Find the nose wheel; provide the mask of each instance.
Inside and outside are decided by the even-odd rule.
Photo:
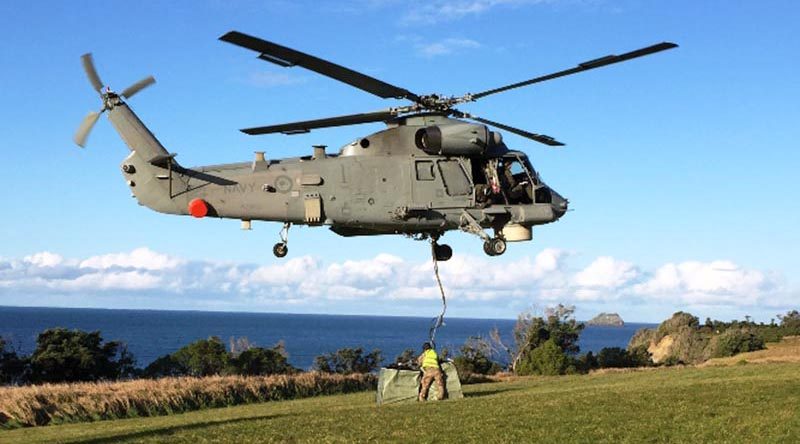
[[[506,252],[507,247],[507,243],[504,239],[499,237],[495,237],[484,242],[483,248],[485,253],[490,256],[499,256]]]
[[[277,258],[281,258],[285,257],[288,253],[288,232],[291,225],[290,223],[286,222],[283,227],[279,234],[281,241],[275,244],[273,248],[273,253]]]

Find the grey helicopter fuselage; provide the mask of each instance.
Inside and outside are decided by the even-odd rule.
[[[102,108],[86,115],[74,137],[75,144],[85,147],[90,131],[104,112],[132,152],[121,164],[124,178],[139,203],[161,213],[239,219],[246,230],[254,220],[282,222],[281,241],[272,248],[278,258],[287,255],[288,231],[292,224],[328,227],[341,236],[404,234],[419,239],[430,239],[435,260],[448,260],[452,255],[451,247],[437,242],[446,231],[459,230],[481,237],[485,254],[496,256],[505,253],[508,242],[532,240],[532,226],[558,221],[568,209],[568,201],[543,183],[524,153],[507,149],[499,132],[490,131],[489,126],[552,147],[565,145],[554,138],[481,117],[455,108],[491,95],[638,58],[677,47],[676,43],[662,42],[628,52],[592,59],[573,67],[483,91],[456,96],[419,94],[304,52],[237,31],[230,31],[218,39],[257,54],[258,59],[285,68],[302,67],[384,99],[404,100],[410,103],[382,110],[240,129],[247,135],[304,133],[316,129],[384,121],[388,128],[343,146],[337,154],[327,153],[325,146],[316,146],[301,158],[271,159],[259,151],[251,162],[189,168],[181,166],[124,102],[156,81],[149,75],[116,94],[102,82],[89,52],[80,57],[89,82],[102,101]]]
[[[485,238],[476,228],[492,228],[507,241],[530,240],[530,226],[554,222],[566,212],[568,202],[540,180],[524,153],[507,149],[498,136],[483,125],[469,123],[435,114],[413,116],[388,123],[388,128],[343,146],[338,154],[326,153],[324,147],[314,147],[306,157],[269,159],[260,153],[250,162],[188,168],[181,167],[124,102],[113,93],[109,98],[108,117],[132,152],[122,163],[122,175],[139,203],[161,213],[239,219],[248,227],[253,220],[324,226],[343,236],[389,234],[405,234],[437,237],[450,230],[462,229]],[[522,187],[522,198],[517,202],[508,201],[508,190],[499,189],[498,196],[490,197],[492,179],[486,177],[487,166],[495,167],[502,162],[514,163],[523,170],[517,175]],[[439,132],[438,145],[427,151],[419,140],[421,131]]]

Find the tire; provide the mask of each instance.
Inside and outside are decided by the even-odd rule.
[[[483,245],[484,252],[489,256],[495,256],[495,255],[492,249],[491,241],[485,241]]]
[[[502,238],[496,237],[490,241],[490,247],[494,256],[502,255],[506,251],[507,247],[506,241]]]
[[[274,245],[273,249],[273,253],[276,257],[281,258],[285,257],[288,253],[288,248],[286,244],[282,242],[279,242]]]
[[[440,244],[442,245],[437,245],[435,249],[435,253],[437,261],[447,261],[451,258],[453,253],[452,249],[449,245],[445,244]]]

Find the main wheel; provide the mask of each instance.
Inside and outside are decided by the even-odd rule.
[[[280,242],[275,244],[273,248],[273,252],[276,257],[281,258],[285,257],[288,253],[288,248],[286,244],[287,243]]]
[[[489,256],[495,256],[494,251],[493,253],[491,241],[485,241],[483,245],[484,252]]]
[[[506,250],[507,246],[506,242],[503,238],[497,237],[490,240],[490,247],[492,252],[494,256],[498,256],[503,254]]]
[[[449,245],[445,244],[435,245],[435,253],[437,261],[445,261],[449,260],[452,256],[452,249]]]

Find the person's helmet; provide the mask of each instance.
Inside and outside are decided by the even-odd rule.
[[[428,350],[432,348],[432,346],[430,342],[424,342],[422,346],[423,351]]]

